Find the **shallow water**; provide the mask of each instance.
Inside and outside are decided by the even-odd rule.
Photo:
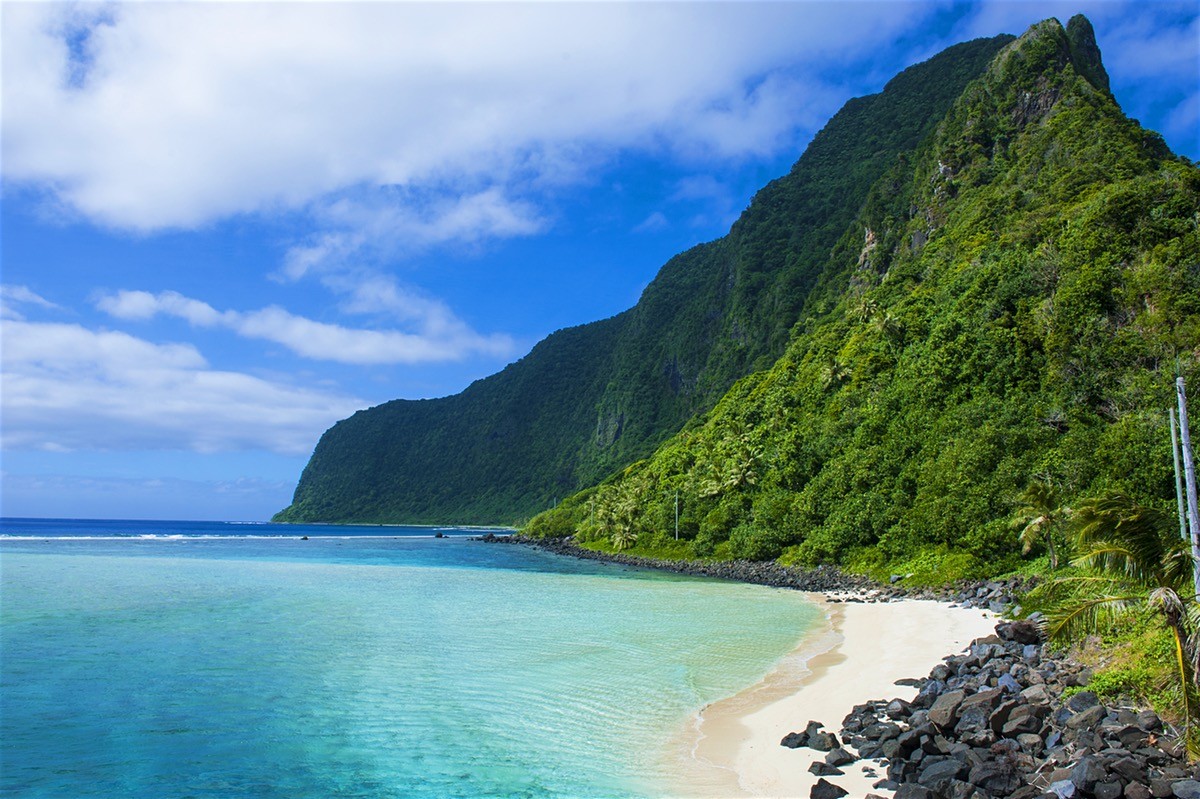
[[[697,708],[756,682],[819,618],[819,611],[797,593],[634,570],[457,538],[418,536],[310,538],[0,539],[0,792],[27,797],[224,797],[656,796],[677,784],[667,745]]]

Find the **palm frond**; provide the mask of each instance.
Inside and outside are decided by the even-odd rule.
[[[1109,622],[1125,614],[1132,608],[1140,605],[1144,600],[1144,596],[1134,593],[1124,594],[1094,596],[1078,598],[1073,602],[1063,604],[1047,614],[1047,630],[1050,637],[1056,639],[1071,638],[1094,633]]]

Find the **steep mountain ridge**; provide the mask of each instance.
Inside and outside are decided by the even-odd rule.
[[[323,435],[299,482],[292,505],[276,516],[279,521],[482,523],[516,521],[646,455],[695,415],[711,408],[740,376],[769,366],[782,354],[809,295],[820,283],[832,249],[859,211],[870,187],[902,157],[926,139],[952,102],[1012,37],[1004,36],[960,44],[896,76],[881,93],[850,101],[814,139],[790,172],[761,190],[726,237],[679,254],[665,265],[635,307],[613,318],[553,333],[519,361],[450,398],[389,402],[342,420]]]
[[[682,555],[785,559],[808,564],[837,561],[865,570],[927,571],[932,578],[996,572],[1014,564],[1019,550],[1008,522],[1016,495],[1034,479],[1052,482],[1067,500],[1114,488],[1165,507],[1174,502],[1167,416],[1176,368],[1189,378],[1200,376],[1200,169],[1172,155],[1159,137],[1126,118],[1112,97],[1090,23],[1077,16],[1065,28],[1054,19],[1040,23],[999,53],[983,76],[966,87],[932,135],[878,180],[826,266],[784,356],[771,369],[740,380],[706,418],[604,484],[576,495],[530,522],[530,532],[652,548],[673,547]],[[677,496],[681,545],[673,543]]]

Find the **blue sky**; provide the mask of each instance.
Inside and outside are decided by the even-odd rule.
[[[814,134],[848,98],[878,91],[894,73],[960,40],[1022,30],[1041,18],[1086,13],[1093,22],[1118,102],[1181,154],[1200,160],[1200,6],[1143,2],[483,3],[341,3],[1,4],[0,9],[0,251],[2,266],[0,419],[3,515],[263,520],[285,505],[318,436],[337,419],[386,400],[448,395],[512,362],[555,329],[608,317],[632,305],[662,263],[680,250],[723,235],[757,189],[789,168]]]

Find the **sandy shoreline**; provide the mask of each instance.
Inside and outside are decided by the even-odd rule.
[[[806,635],[803,643],[758,684],[701,710],[676,748],[683,762],[680,796],[737,797],[806,797],[818,778],[808,772],[809,765],[825,755],[807,748],[787,749],[779,744],[787,732],[803,730],[809,720],[817,720],[835,734],[854,705],[873,699],[915,696],[915,688],[894,685],[897,679],[922,677],[946,655],[959,652],[973,639],[992,633],[995,617],[978,609],[961,608],[937,601],[907,600],[879,603],[827,603],[822,595],[810,595],[827,612],[824,626]],[[870,785],[883,777],[864,774],[864,766],[877,765],[866,761],[844,767],[845,775],[827,778],[859,798],[876,791]]]

